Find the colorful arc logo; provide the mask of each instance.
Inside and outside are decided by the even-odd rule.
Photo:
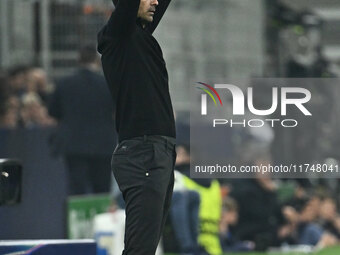
[[[197,82],[197,83],[202,85],[210,89],[217,97],[221,105],[222,107],[223,105],[223,104],[219,95],[217,92],[212,86],[202,82]],[[205,92],[211,97],[217,107],[217,105],[216,101],[212,93],[207,89],[199,87],[195,87],[197,88],[204,91]]]

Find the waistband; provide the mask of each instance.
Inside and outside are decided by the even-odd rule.
[[[128,140],[138,140],[146,142],[148,141],[151,142],[156,142],[163,143],[168,146],[170,147],[174,147],[176,144],[176,139],[172,137],[159,135],[142,135],[144,136],[140,136],[127,139],[122,141],[122,142]]]

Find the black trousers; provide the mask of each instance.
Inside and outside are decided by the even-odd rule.
[[[154,255],[162,233],[171,201],[174,182],[174,166],[176,157],[175,144],[175,139],[163,136],[148,136],[144,136],[122,141],[117,146],[113,154],[111,164],[113,173],[124,198],[126,206],[126,219],[123,255]]]

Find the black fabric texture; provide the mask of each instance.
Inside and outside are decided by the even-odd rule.
[[[123,195],[126,207],[126,222],[123,255],[129,254],[148,255],[154,255],[162,233],[171,202],[174,182],[174,166],[176,157],[175,144],[169,139],[159,136],[145,136],[122,141],[116,148],[113,154],[111,165],[114,176]]]
[[[152,35],[169,4],[170,0],[160,0],[153,18],[153,22],[145,24],[137,18],[137,14],[140,0],[120,0],[107,23],[98,34],[98,50],[102,55],[101,59],[104,73],[115,105],[115,110],[116,129],[119,135],[119,141],[143,135],[162,135],[172,137],[176,136],[173,110],[169,92],[168,77],[167,70],[162,51],[158,43]]]
[[[57,81],[57,86],[49,101],[49,114],[58,120],[59,124],[56,133],[51,141],[53,144],[56,153],[64,155],[101,156],[105,155],[111,157],[113,149],[116,144],[116,139],[113,116],[112,118],[113,104],[105,80],[103,76],[85,68],[80,68],[72,74]]]

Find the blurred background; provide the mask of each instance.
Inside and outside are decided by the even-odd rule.
[[[339,195],[340,185],[339,179],[306,178],[302,179],[276,180],[266,177],[243,180],[192,180],[188,172],[190,159],[189,91],[193,82],[225,78],[275,77],[316,78],[337,78],[340,74],[340,2],[336,0],[209,0],[173,0],[154,36],[162,47],[170,78],[170,90],[176,115],[178,142],[177,175],[172,209],[158,252],[185,254],[221,254],[225,252],[280,250],[306,252],[331,246],[335,249],[340,237]],[[98,86],[104,85],[97,55],[93,55],[97,33],[107,20],[114,9],[111,0],[0,0],[0,158],[16,159],[2,165],[1,170],[12,164],[22,166],[22,172],[14,166],[13,176],[23,175],[11,184],[15,191],[5,194],[4,188],[9,178],[3,173],[0,180],[0,239],[39,239],[96,238],[98,245],[98,254],[119,254],[124,218],[124,205],[114,180],[110,181],[110,186],[103,180],[104,190],[89,186],[75,191],[68,187],[74,182],[70,169],[76,164],[81,174],[82,168],[77,162],[92,162],[83,167],[89,174],[84,177],[84,182],[95,179],[89,172],[97,172],[98,160],[110,171],[110,157],[116,142],[113,125],[114,121],[109,111],[99,115],[109,121],[91,121],[98,117],[90,111],[93,105],[104,104],[104,100],[79,102],[86,110],[75,110],[72,116],[88,115],[88,123],[72,127],[78,132],[65,131],[65,99],[60,99],[66,84],[79,84],[72,93],[76,98],[83,85],[91,96],[99,91],[90,89],[86,81],[69,78],[82,74]],[[314,86],[310,88],[314,99],[312,109],[316,120],[306,129],[297,128],[286,130],[275,128],[263,137],[249,131],[237,132],[230,130],[230,155],[237,164],[321,163],[336,166],[340,157],[340,138],[338,130],[340,119],[340,86]],[[60,141],[67,140],[76,145],[79,133],[91,137],[90,131],[112,133],[107,142],[64,148]],[[263,95],[270,95],[271,88],[256,84],[256,89]],[[271,96],[262,96],[258,103],[261,107],[270,104]],[[100,99],[108,96],[109,90],[101,89]],[[326,254],[338,254],[340,251],[326,251]],[[260,143],[262,150],[253,149]]]

